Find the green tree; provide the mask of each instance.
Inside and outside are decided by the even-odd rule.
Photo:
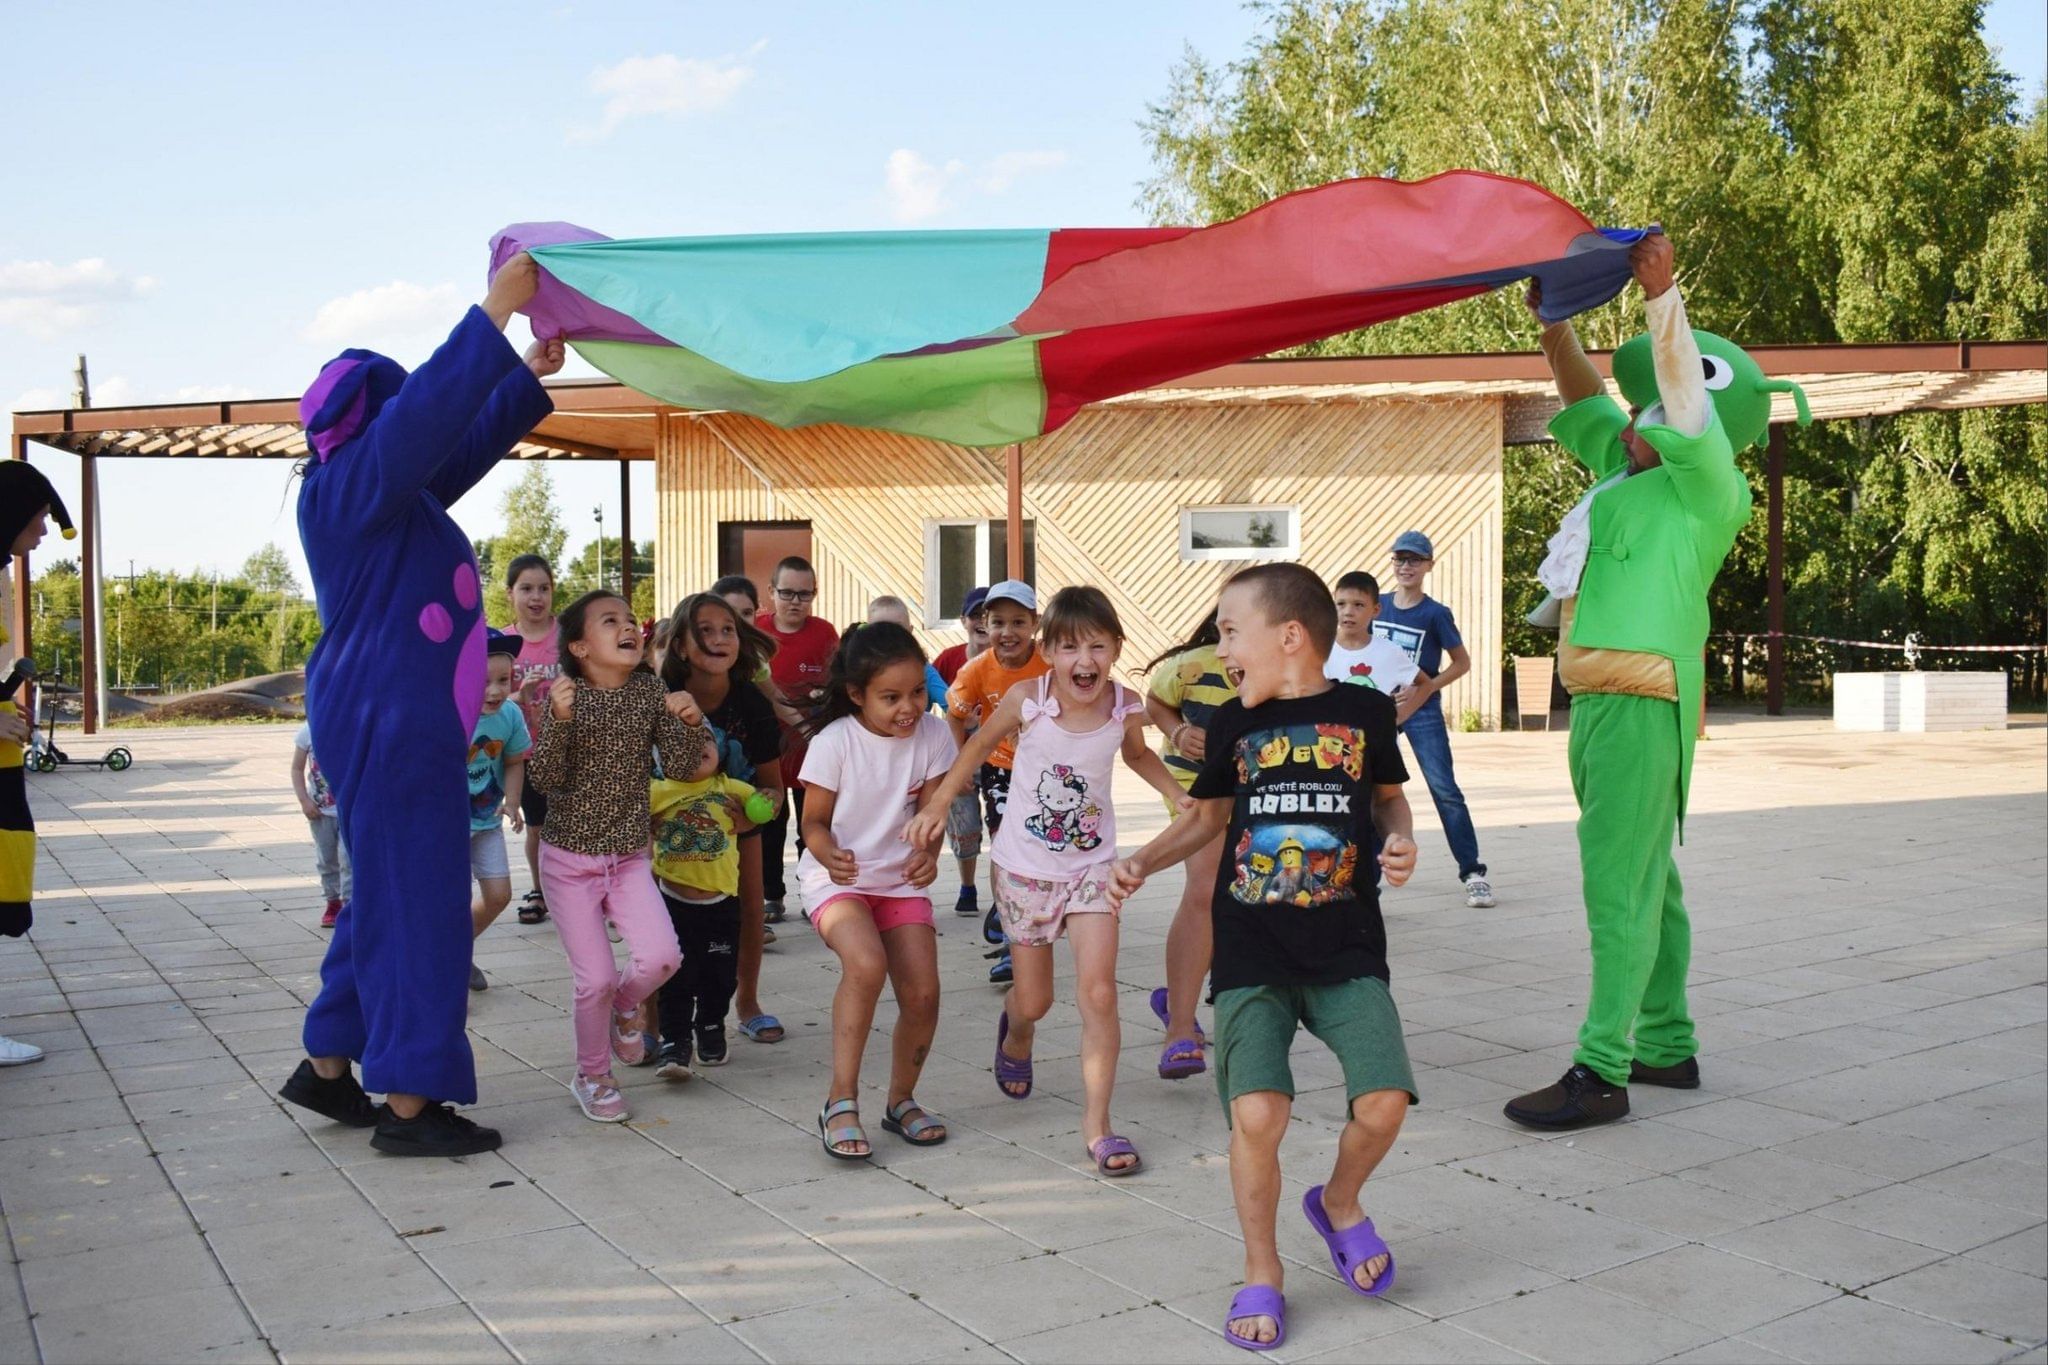
[[[511,604],[501,590],[504,567],[520,554],[539,554],[555,567],[559,578],[568,534],[554,491],[551,472],[545,463],[537,461],[525,466],[516,482],[504,492],[501,506],[505,529],[499,536],[475,542],[480,577],[485,585],[486,618],[491,625],[503,627],[511,621]]]

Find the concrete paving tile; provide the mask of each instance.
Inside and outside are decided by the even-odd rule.
[[[1058,1256],[1040,1255],[1004,1265],[996,1278],[978,1268],[960,1269],[941,1256],[930,1259],[913,1284],[922,1301],[986,1340],[997,1341],[1091,1320],[1133,1308],[1146,1301],[1143,1297]],[[1001,1284],[1001,1292],[991,1293],[991,1284]]]
[[[1816,1210],[1821,1216],[1856,1227],[1951,1252],[1964,1252],[2021,1230],[2037,1222],[2037,1215],[2028,1210],[1928,1191],[1911,1186],[1893,1185]]]
[[[459,1306],[459,1296],[409,1249],[350,1263],[346,1275],[288,1274],[236,1280],[236,1285],[269,1340],[289,1340],[296,1334],[393,1318],[423,1310]]]
[[[1863,1362],[1899,1362],[1903,1365],[1928,1365],[1933,1362],[1985,1362],[2001,1360],[2012,1348],[2005,1343],[1858,1297],[1844,1296],[1748,1331],[1746,1339],[1801,1361],[1852,1360]]]
[[[1748,1197],[1765,1200],[1787,1210],[1803,1211],[1878,1188],[1886,1182],[1845,1168],[1808,1161],[1772,1150],[1750,1152],[1679,1173],[1679,1178]]]
[[[470,1365],[509,1361],[514,1358],[468,1307],[460,1304],[336,1326],[292,1326],[272,1334],[270,1339],[280,1358],[289,1365],[321,1361],[333,1365],[378,1365],[401,1358]]]
[[[1115,1315],[999,1342],[1001,1350],[1019,1360],[1050,1365],[1130,1362],[1134,1365],[1160,1361],[1216,1362],[1220,1365],[1244,1358],[1241,1350],[1224,1340],[1219,1329],[1200,1325],[1167,1308],[1150,1304]]]
[[[1468,1331],[1538,1359],[1558,1361],[1619,1362],[1661,1358],[1692,1349],[1725,1335],[1666,1313],[1648,1310],[1630,1301],[1580,1284],[1563,1283],[1465,1312],[1450,1321]]]
[[[0,1139],[48,1137],[123,1125],[131,1122],[128,1110],[118,1098],[102,1097],[41,1104],[32,1103],[0,1109]]]
[[[322,1164],[286,1174],[264,1172],[238,1182],[210,1183],[185,1191],[184,1198],[201,1227],[209,1233],[253,1224],[278,1223],[325,1227],[330,1219],[350,1220],[372,1208],[364,1196],[337,1170]]]
[[[977,1215],[1044,1250],[1065,1252],[1106,1240],[1120,1230],[1155,1230],[1167,1238],[1183,1219],[1172,1210],[1141,1197],[1144,1172],[1123,1179],[1116,1184],[1070,1172],[1040,1182],[1033,1188],[985,1197],[968,1206]]]
[[[1673,1314],[1704,1327],[1734,1334],[1838,1296],[1839,1289],[1735,1255],[1704,1246],[1692,1245],[1679,1247],[1585,1278],[1586,1284],[1633,1301],[1652,1310]]]
[[[1927,1174],[1909,1182],[1911,1188],[1970,1198],[2029,1213],[2038,1218],[2048,1218],[2048,1182],[2038,1166],[2000,1156],[1988,1156]]]
[[[1690,1106],[1664,1116],[1662,1121],[1754,1148],[1770,1147],[1840,1126],[1832,1121],[1740,1098],[1726,1098]]]
[[[1567,1198],[1638,1181],[1644,1168],[1567,1145],[1564,1141],[1533,1144],[1474,1157],[1458,1163],[1459,1169],[1473,1171],[1486,1178],[1523,1191],[1553,1198]]]
[[[1472,1220],[1451,1230],[1456,1236],[1497,1253],[1567,1278],[1579,1278],[1606,1268],[1649,1256],[1678,1244],[1674,1236],[1583,1208],[1572,1202],[1548,1201],[1536,1205]]]
[[[1688,1240],[1695,1240],[1782,1217],[1783,1208],[1670,1176],[1664,1176],[1613,1188],[1572,1201],[1575,1205]]]
[[[2037,1278],[1958,1257],[1944,1260],[1872,1286],[1864,1292],[1868,1298],[1958,1326],[2018,1343],[2038,1342],[2048,1337],[2048,1288]]]
[[[715,1320],[729,1323],[865,1292],[879,1286],[877,1278],[818,1242],[803,1237],[762,1211],[746,1209],[749,1222],[722,1221],[716,1228],[701,1228],[685,1215],[607,1224],[607,1234],[653,1274]]]
[[[9,1208],[5,1220],[16,1258],[26,1261],[178,1236],[196,1231],[192,1217],[178,1196],[168,1192],[33,1209]]]
[[[1809,1213],[1803,1213],[1708,1238],[1709,1245],[1852,1291],[1944,1258],[1938,1250],[1859,1229]]]
[[[39,1312],[35,1326],[43,1362],[79,1362],[83,1365],[132,1358],[137,1343],[148,1342],[150,1357],[158,1360],[267,1361],[274,1359],[233,1291],[224,1284],[141,1296],[103,1284],[107,1296],[77,1307]],[[155,1289],[154,1275],[140,1283]]]
[[[2048,1279],[2048,1224],[2041,1224],[2012,1236],[1972,1249],[1968,1254],[1970,1259],[1984,1261],[2038,1279]]]
[[[1971,1154],[1963,1148],[1902,1135],[1885,1133],[1868,1125],[1851,1125],[1778,1144],[1774,1150],[1805,1159],[1841,1166],[1890,1181],[1906,1181],[1969,1160]]]
[[[182,1232],[149,1241],[121,1243],[93,1250],[23,1262],[20,1268],[23,1289],[30,1307],[37,1315],[89,1307],[131,1293],[135,1285],[146,1284],[163,1294],[223,1285],[226,1280],[204,1241],[194,1232]]]
[[[843,1360],[848,1365],[894,1365],[907,1359],[950,1359],[952,1351],[964,1352],[984,1343],[917,1296],[895,1289],[880,1287],[791,1311],[750,1318],[727,1328],[731,1339],[743,1344],[765,1361]]]
[[[1778,1365],[1793,1358],[1764,1347],[1741,1336],[1732,1336],[1669,1358],[1667,1365],[1771,1365]]]
[[[323,1210],[317,1237],[308,1237],[305,1223],[295,1220],[246,1223],[209,1229],[207,1239],[218,1259],[236,1282],[293,1274],[346,1273],[346,1268],[360,1263],[381,1261],[408,1249],[408,1244],[378,1212],[363,1203],[350,1210]]]

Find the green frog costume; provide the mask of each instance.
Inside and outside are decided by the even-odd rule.
[[[1804,394],[1791,382],[1768,380],[1750,356],[1720,336],[1687,328],[1678,290],[1648,300],[1652,331],[1623,345],[1613,356],[1613,378],[1637,416],[1637,432],[1661,457],[1657,466],[1633,471],[1623,437],[1632,415],[1609,397],[1571,339],[1569,349],[1597,391],[1567,406],[1549,425],[1552,437],[1595,475],[1595,486],[1562,527],[1542,576],[1554,595],[1531,620],[1560,626],[1560,676],[1573,695],[1569,750],[1592,959],[1592,990],[1573,1060],[1617,1090],[1633,1079],[1683,1086],[1697,1085],[1696,1038],[1684,995],[1690,957],[1690,927],[1672,849],[1682,829],[1704,687],[1703,651],[1709,628],[1708,589],[1752,511],[1752,493],[1733,457],[1767,437],[1772,392],[1791,392],[1802,424],[1810,420]],[[1538,1126],[1566,1126],[1626,1113],[1585,1114],[1544,1090],[1509,1104],[1508,1117]]]

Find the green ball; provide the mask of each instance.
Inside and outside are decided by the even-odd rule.
[[[748,797],[744,804],[744,810],[747,818],[752,824],[761,825],[772,819],[776,811],[776,805],[773,799],[764,793],[757,791]]]

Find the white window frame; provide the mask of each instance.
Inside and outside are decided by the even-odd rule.
[[[1289,504],[1267,504],[1233,503],[1188,505],[1180,508],[1178,545],[1180,561],[1188,563],[1221,560],[1250,561],[1295,560],[1300,556],[1301,522],[1299,505]],[[1211,512],[1234,513],[1276,513],[1284,516],[1288,537],[1282,545],[1264,548],[1196,547],[1193,543],[1194,516]]]
[[[926,629],[938,629],[958,626],[958,600],[950,603],[941,601],[939,540],[941,528],[963,526],[975,527],[974,563],[980,567],[988,562],[990,536],[987,518],[957,517],[927,519],[924,524],[924,559],[925,567],[924,612]]]

